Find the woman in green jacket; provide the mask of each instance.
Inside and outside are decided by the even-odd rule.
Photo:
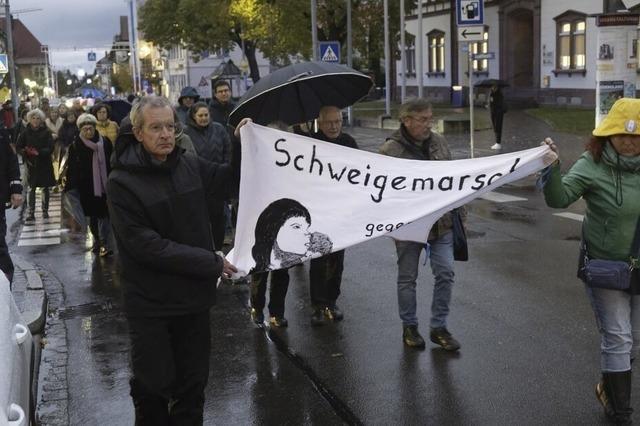
[[[558,162],[549,167],[544,188],[545,201],[550,207],[565,208],[581,197],[586,201],[586,211],[583,227],[583,238],[590,258],[625,261],[630,261],[631,248],[640,212],[640,99],[622,98],[615,103],[606,117],[594,131],[586,150],[566,174],[561,176]],[[618,424],[628,424],[631,420],[630,394],[631,390],[631,362],[640,350],[640,283],[633,283],[630,290],[625,291],[586,287],[601,336],[601,361],[602,379],[596,386],[596,396],[604,407],[606,415]],[[556,154],[558,149],[550,138],[544,141]]]

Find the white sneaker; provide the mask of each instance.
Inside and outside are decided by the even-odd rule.
[[[496,143],[490,147],[490,149],[495,150],[500,150],[501,148],[501,144],[497,143]]]

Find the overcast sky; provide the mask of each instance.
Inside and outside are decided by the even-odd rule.
[[[16,11],[23,9],[38,8],[43,10],[26,13],[18,13],[17,17],[23,22],[42,44],[48,45],[51,51],[52,64],[56,70],[61,69],[70,69],[75,74],[80,67],[90,73],[94,70],[95,63],[87,61],[87,54],[91,51],[96,52],[97,59],[103,58],[105,50],[109,50],[114,36],[120,32],[119,23],[119,16],[124,15],[128,16],[129,7],[127,0],[10,0],[11,10]]]

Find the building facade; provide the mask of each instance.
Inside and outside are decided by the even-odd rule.
[[[470,70],[474,81],[489,78],[501,79],[510,85],[504,92],[509,101],[550,105],[569,105],[591,107],[595,105],[596,77],[598,55],[596,18],[594,14],[615,13],[626,9],[624,1],[616,0],[484,0],[484,30],[481,41],[463,43],[459,40],[454,0],[422,0],[422,35],[418,38],[418,10],[407,11],[405,30],[413,41],[406,45],[406,71],[398,61],[397,83],[401,81],[405,73],[408,94],[417,95],[416,43],[422,43],[423,93],[435,103],[449,103],[454,85],[468,88]],[[470,60],[469,50],[473,53],[494,52],[494,59]],[[637,6],[629,12],[637,12]],[[482,102],[482,94],[476,102]]]

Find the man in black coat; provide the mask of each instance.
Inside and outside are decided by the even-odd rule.
[[[232,94],[230,84],[225,80],[219,80],[214,84],[213,91],[213,97],[210,103],[210,108],[211,120],[221,124],[226,127],[228,124],[228,119],[230,114],[237,105],[232,101]]]
[[[339,321],[343,319],[343,312],[335,305],[339,295],[344,262],[344,250],[340,250],[318,258],[312,259],[310,263],[310,296],[313,309],[311,320],[311,325],[318,326],[325,324],[326,320]],[[320,111],[318,121],[319,132],[312,135],[313,138],[352,148],[358,149],[356,141],[349,135],[342,132],[342,114],[339,108],[332,106],[325,106]]]
[[[209,311],[215,300],[216,282],[220,276],[230,276],[237,269],[214,252],[207,210],[208,198],[217,197],[231,175],[231,168],[210,163],[176,147],[174,111],[165,97],[148,96],[133,107],[130,116],[136,141],[123,134],[124,141],[119,138],[107,189],[109,210],[120,256],[121,275],[124,286],[124,310],[129,324],[133,376],[130,382],[136,417],[136,425],[200,425],[203,420],[204,390],[208,379],[210,344]]]
[[[17,156],[10,144],[11,140],[9,134],[3,134],[0,140],[0,199],[4,203],[0,208],[0,268],[11,284],[14,271],[14,266],[9,254],[5,238],[7,229],[6,221],[5,206],[9,205],[15,209],[22,205],[23,201],[23,197],[22,193],[23,189],[21,182],[20,173]]]

